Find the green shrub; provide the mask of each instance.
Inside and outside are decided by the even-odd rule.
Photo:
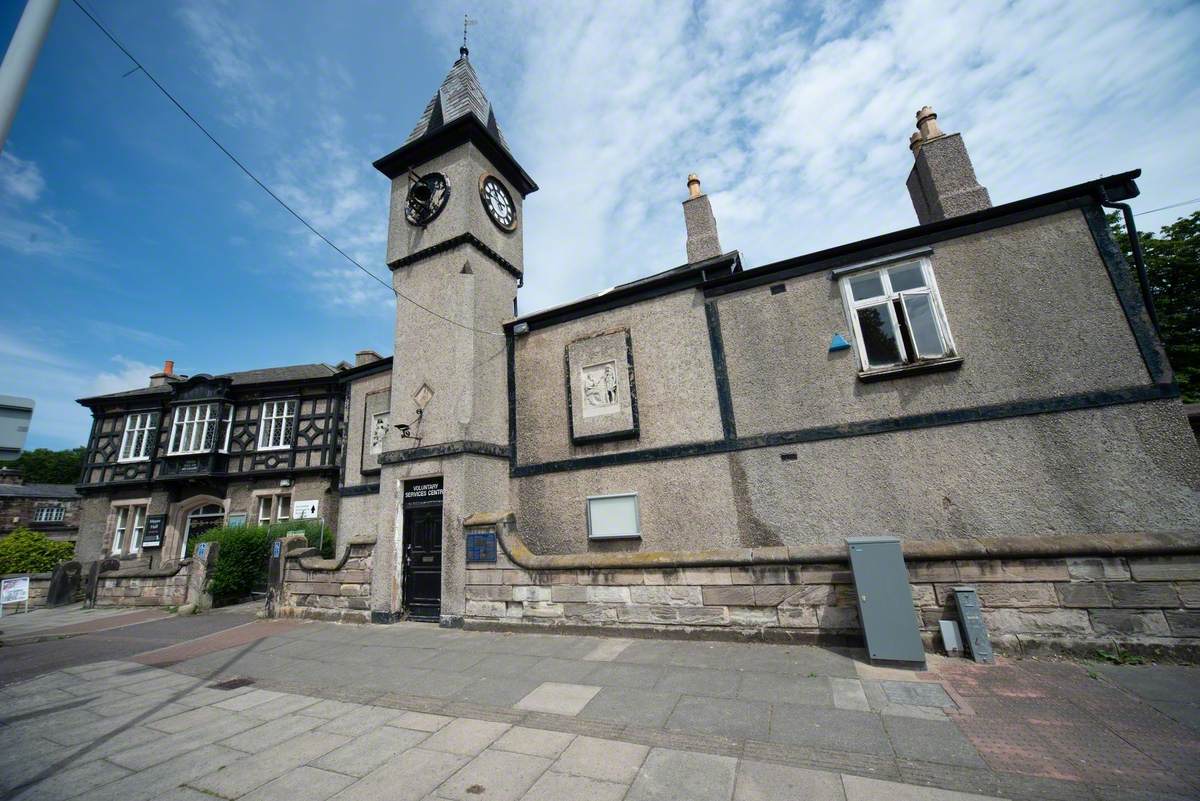
[[[209,590],[216,604],[236,602],[250,595],[253,590],[265,586],[267,575],[271,543],[293,531],[302,531],[311,547],[316,547],[321,538],[319,521],[277,523],[270,526],[246,526],[213,528],[190,539],[187,548],[187,555],[192,556],[195,545],[201,542],[219,542],[217,562],[209,578]],[[334,551],[334,538],[332,530],[325,528],[322,556],[331,558]]]
[[[74,555],[74,547],[73,543],[50,540],[43,534],[23,527],[19,527],[0,540],[0,574],[17,573],[39,573],[52,571],[58,564],[71,560]]]

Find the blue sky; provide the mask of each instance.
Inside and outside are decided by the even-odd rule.
[[[475,4],[475,8],[387,2],[182,2],[86,0],[95,12],[183,103],[272,187],[361,262],[383,277],[388,183],[369,163],[400,145],[457,55],[463,9],[475,16],[471,57],[515,155],[543,188],[525,203],[526,312],[684,262],[682,202],[687,172],[697,171],[713,201],[723,245],[756,265],[916,224],[903,182],[912,161],[906,146],[917,107],[932,104],[945,131],[962,131],[981,179],[998,204],[1135,167],[1145,170],[1135,211],[1200,196],[1200,5],[1182,2],[949,2],[855,3],[720,2]],[[89,418],[75,397],[138,386],[169,357],[184,374],[346,359],[363,346],[391,354],[393,298],[300,228],[189,124],[132,66],[68,0],[63,0],[0,163],[0,392],[37,400],[28,446],[69,447],[85,441]],[[0,38],[7,43],[22,3],[0,3]],[[1185,208],[1140,219],[1150,229],[1191,210]]]

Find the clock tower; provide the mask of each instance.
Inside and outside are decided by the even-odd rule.
[[[508,509],[508,425],[506,347],[502,323],[512,317],[523,272],[522,201],[538,187],[511,154],[464,47],[403,146],[373,163],[391,182],[387,259],[397,297],[394,358],[390,398],[390,425],[383,444],[380,502],[387,521],[375,546],[371,606],[373,618],[384,622],[404,615],[452,624],[461,619],[464,605],[464,547],[461,521],[469,514]]]

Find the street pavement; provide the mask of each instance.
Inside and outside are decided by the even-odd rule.
[[[188,617],[177,617],[158,610],[115,610],[97,610],[100,615],[74,614],[70,611],[49,620],[64,623],[60,626],[46,626],[46,619],[18,630],[6,616],[0,639],[0,687],[53,670],[105,660],[126,658],[148,651],[246,624],[254,619],[255,610],[238,607],[231,611]]]
[[[0,690],[0,791],[12,798],[210,799],[462,799],[635,800],[873,799],[947,801],[974,799],[1179,799],[1200,797],[1200,731],[1161,698],[1173,692],[1181,708],[1200,699],[1197,668],[1096,666],[1028,660],[981,667],[962,660],[932,659],[928,673],[881,669],[863,663],[861,653],[808,647],[443,630],[431,625],[355,626],[290,621],[255,621],[125,659],[67,667]]]

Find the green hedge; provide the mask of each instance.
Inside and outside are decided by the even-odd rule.
[[[209,578],[209,590],[217,605],[237,602],[249,596],[254,589],[265,586],[271,543],[276,539],[294,531],[303,531],[311,547],[317,547],[321,537],[319,522],[306,521],[274,524],[270,526],[246,526],[213,528],[188,540],[187,555],[192,555],[195,545],[201,542],[219,542],[217,563]],[[333,532],[327,527],[324,532],[322,556],[329,559],[333,556],[335,543]]]
[[[71,560],[74,555],[74,543],[50,540],[43,534],[20,526],[7,536],[0,539],[0,574],[17,573],[37,573],[50,572],[59,564]]]

